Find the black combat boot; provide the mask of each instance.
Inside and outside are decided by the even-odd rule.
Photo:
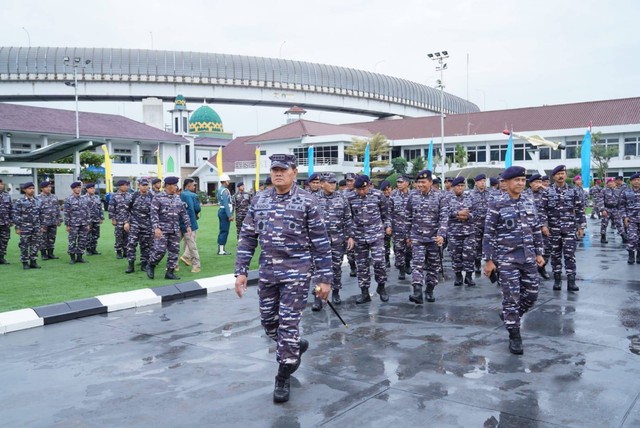
[[[609,242],[608,241],[606,237],[606,232],[605,234],[601,234],[601,238],[600,242],[605,244]]]
[[[181,278],[177,276],[176,276],[174,272],[174,269],[167,269],[166,273],[165,274],[165,279],[178,280]]]
[[[144,261],[140,263],[140,270],[144,272],[146,272],[147,268],[147,263],[148,262]]]
[[[76,255],[74,254],[70,254],[70,264],[75,264],[76,262]]]
[[[481,260],[475,260],[475,276],[477,277],[481,276]]]
[[[316,312],[321,310],[323,305],[322,304],[322,300],[319,298],[314,294],[314,301],[312,305],[312,311]]]
[[[471,272],[466,272],[464,282],[467,286],[471,287],[476,285],[475,281],[473,279],[473,273]]]
[[[26,270],[30,269],[30,265],[29,262],[24,262],[22,263],[23,265],[23,269]]]
[[[538,267],[538,272],[541,277],[546,280],[550,279],[549,275],[546,271],[545,267],[547,266],[545,265]]]
[[[523,354],[523,347],[519,329],[509,329],[509,351],[513,354],[519,355]]]
[[[398,280],[405,280],[406,278],[406,274],[404,266],[400,266],[399,268],[398,266],[399,272]]]
[[[6,265],[10,264],[5,258],[4,254],[3,256],[0,256],[0,265]]]
[[[32,269],[39,269],[42,267],[38,265],[36,260],[34,259],[35,260],[31,260],[29,267]]]
[[[371,302],[371,297],[369,294],[369,287],[362,287],[361,290],[361,295],[356,298],[356,304],[361,304]]]
[[[579,287],[576,285],[575,278],[575,274],[570,274],[572,275],[567,275],[567,287],[568,291],[573,292],[579,291]]]
[[[349,262],[350,268],[350,277],[356,277],[357,275],[357,271],[355,262]]]
[[[435,288],[435,284],[428,284],[425,291],[425,298],[427,302],[431,303],[435,302],[435,298],[433,294],[434,288]]]
[[[77,254],[76,257],[76,262],[79,263],[88,263],[88,261],[83,259],[83,254]]]
[[[298,361],[294,364],[292,368],[291,373],[292,374],[296,371],[297,371],[301,363],[301,359],[302,355],[306,352],[309,346],[309,342],[308,341],[304,339],[300,339],[299,344],[300,349],[299,352],[299,356]]]
[[[290,376],[293,369],[293,365],[281,364],[280,363],[277,376],[275,378],[275,385],[274,389],[273,398],[274,402],[279,403],[283,403],[289,401],[290,391]]]
[[[123,253],[123,251],[121,250],[117,250],[116,254],[116,258],[118,259],[122,259],[124,258]]]
[[[628,243],[628,237],[626,233],[624,233],[620,236],[622,237],[622,241],[624,244]]]
[[[48,260],[50,258],[48,254],[47,250],[41,250],[41,256],[42,260]]]
[[[155,273],[155,265],[154,265],[150,263],[147,266],[146,271],[145,269],[148,278],[150,279],[154,279]]]
[[[464,282],[463,277],[461,272],[455,272],[455,277],[454,286],[461,286],[463,283]]]
[[[628,250],[628,259],[627,263],[630,265],[634,264],[635,262],[635,252],[632,250]]]
[[[389,300],[389,296],[386,291],[384,282],[383,284],[378,284],[376,291],[379,295],[381,301],[384,302],[388,302]]]
[[[49,249],[48,251],[48,255],[49,259],[59,259],[59,257],[55,256],[54,253],[54,249]]]
[[[133,273],[135,270],[135,262],[133,261],[129,261],[128,263],[128,267],[125,271],[126,274]]]
[[[640,251],[636,251],[636,264],[639,264],[640,266]],[[0,264],[2,264],[1,262]]]
[[[413,284],[413,293],[409,298],[410,301],[417,304],[423,304],[423,299],[422,288],[421,284]]]
[[[558,291],[559,291],[563,288],[561,287],[562,283],[562,274],[559,272],[555,272],[554,275],[554,279],[553,290]]]
[[[340,294],[340,290],[336,289],[332,290],[332,303],[335,305],[340,305],[342,301],[339,292]]]
[[[391,265],[390,266],[390,261],[389,257],[385,257],[385,265],[386,269],[390,269]]]

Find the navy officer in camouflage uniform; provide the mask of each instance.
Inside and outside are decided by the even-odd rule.
[[[104,219],[104,210],[100,198],[96,193],[95,183],[91,182],[85,185],[86,193],[84,196],[88,207],[89,215],[89,235],[86,254],[91,255],[100,255],[101,253],[97,251],[97,247],[100,236],[100,229]]]
[[[390,208],[391,206],[391,202],[390,198],[392,190],[390,182],[384,179],[379,185],[379,189],[383,194],[386,199],[387,206]],[[385,265],[387,269],[390,268],[390,255],[392,234],[385,234],[384,240],[385,260]]]
[[[40,249],[42,260],[55,259],[59,259],[54,254],[55,243],[58,227],[62,222],[62,215],[58,198],[51,192],[52,188],[50,181],[42,181],[40,185],[41,192],[38,198],[41,204],[42,220],[42,225],[44,230],[41,242],[42,245]]]
[[[126,254],[126,247],[128,240],[128,235],[124,228],[125,223],[128,221],[129,213],[129,209],[131,198],[131,194],[128,192],[129,188],[129,181],[122,179],[116,183],[118,191],[112,195],[109,202],[108,213],[114,227],[114,231],[115,241],[114,246],[118,259],[122,259]]]
[[[536,267],[544,265],[541,227],[533,200],[523,195],[525,184],[526,170],[518,166],[512,166],[504,171],[502,176],[506,186],[506,193],[490,201],[485,223],[485,232],[483,240],[483,247],[485,263],[484,272],[489,278],[495,270],[498,275],[498,283],[502,292],[502,312],[501,317],[509,334],[509,351],[514,354],[523,354],[523,349],[520,328],[520,319],[533,305],[538,296],[539,278]]]
[[[63,205],[66,230],[68,233],[68,253],[70,257],[70,264],[81,263],[86,263],[87,261],[83,259],[83,255],[87,247],[89,241],[90,223],[90,212],[87,198],[81,195],[82,183],[78,181],[71,184],[72,194],[66,198]]]
[[[15,231],[20,237],[19,245],[23,269],[39,269],[40,267],[37,263],[37,256],[43,231],[41,213],[40,201],[34,197],[35,189],[33,182],[28,182],[21,185],[21,189],[25,196],[15,201],[12,212],[12,221],[15,226]]]
[[[607,227],[610,221],[613,227],[618,227],[620,223],[618,220],[620,213],[618,208],[620,203],[621,190],[617,188],[613,178],[609,177],[606,181],[606,186],[599,194],[595,204],[596,208],[595,209],[600,213],[601,221],[600,233],[601,235],[600,243],[609,243],[606,237]]]
[[[640,173],[635,173],[630,178],[630,182],[631,186],[623,190],[620,202],[620,212],[623,219],[625,228],[628,230],[628,241],[627,245],[628,255],[628,264],[640,263],[640,240],[639,236],[640,226]]]
[[[389,216],[389,206],[386,198],[380,190],[374,189],[368,175],[358,175],[354,182],[354,191],[347,196],[353,220],[358,284],[361,290],[361,295],[356,298],[356,304],[371,302],[369,288],[371,280],[369,267],[373,261],[374,276],[377,283],[376,291],[379,295],[381,301],[386,302],[390,299],[385,288],[387,278],[384,255],[384,235],[391,235],[391,224]]]
[[[312,265],[318,282],[316,296],[323,300],[327,299],[332,283],[331,248],[317,200],[308,192],[296,186],[295,182],[298,172],[295,156],[287,154],[275,154],[270,157],[271,163],[271,176],[274,187],[257,194],[253,199],[240,233],[235,266],[235,289],[240,298],[246,291],[249,265],[257,246],[261,248],[258,291],[261,321],[267,335],[276,342],[276,358],[279,366],[276,378],[273,398],[275,402],[285,402],[289,400],[291,374],[299,368],[301,355],[307,350],[309,342],[300,338],[299,326],[301,314],[306,305],[310,285]]]
[[[138,180],[138,190],[132,195],[130,204],[129,217],[124,227],[128,235],[128,239],[126,251],[128,266],[124,273],[131,273],[135,271],[136,248],[139,244],[140,250],[141,271],[146,271],[153,246],[154,238],[154,232],[151,222],[151,205],[153,197],[149,188],[149,181],[143,178]]]
[[[548,223],[542,227],[542,233],[549,236],[551,244],[551,263],[554,276],[553,290],[561,290],[562,270],[562,260],[564,256],[564,265],[567,276],[567,289],[571,292],[580,291],[575,282],[576,272],[576,264],[575,253],[577,245],[577,239],[583,239],[586,226],[585,212],[583,202],[582,189],[568,186],[566,182],[567,175],[565,165],[558,165],[551,171],[554,182],[547,190],[547,199],[542,207]]]
[[[243,221],[246,216],[252,197],[249,193],[245,191],[245,186],[242,182],[237,184],[236,188],[236,192],[233,197],[233,203],[235,210],[235,219],[237,231],[237,238],[239,236]]]
[[[484,232],[485,219],[488,207],[489,196],[489,192],[486,187],[486,174],[477,174],[474,179],[474,189],[470,192],[476,211],[475,222],[475,254],[474,265],[476,277],[481,274],[482,247],[482,243]]]
[[[390,216],[392,220],[392,230],[393,244],[395,259],[394,265],[399,271],[398,280],[406,280],[406,274],[410,273],[411,253],[411,247],[407,246],[407,240],[409,237],[409,225],[406,207],[410,192],[409,188],[410,184],[409,178],[405,176],[399,176],[396,181],[397,188],[391,193],[390,200]]]
[[[411,264],[413,293],[408,299],[417,304],[423,304],[422,286],[425,281],[424,272],[426,268],[426,286],[425,297],[428,302],[435,302],[433,292],[438,282],[441,250],[447,236],[448,218],[448,199],[445,192],[435,190],[432,186],[432,174],[430,170],[424,170],[419,172],[415,179],[418,184],[419,192],[411,192],[407,205],[407,217],[410,224],[410,230],[408,242],[412,249],[412,260]]]
[[[353,173],[347,173],[345,176],[346,188],[343,192],[343,196],[347,199],[350,195],[355,194],[354,186],[356,175]],[[353,248],[347,251],[347,258],[350,268],[350,277],[356,277],[357,275],[356,263],[355,246]]]
[[[336,191],[336,179],[334,174],[329,173],[321,176],[320,180],[322,193],[319,198],[319,205],[322,213],[331,247],[333,280],[332,287],[332,302],[337,305],[341,304],[341,299],[339,293],[342,287],[341,276],[342,278],[342,266],[345,250],[350,249],[354,246],[352,217],[348,202],[341,193]],[[315,296],[314,302],[311,309],[318,312],[322,307],[322,300]]]
[[[10,194],[5,191],[5,183],[0,179],[0,265],[10,264],[5,258],[7,251],[7,246],[10,239],[11,233],[10,227],[13,225],[12,220],[12,202]]]
[[[545,212],[543,208],[546,204],[547,195],[542,183],[542,178],[540,174],[532,174],[527,180],[529,187],[524,193],[533,200],[538,216],[540,223],[545,225],[547,222]],[[551,246],[549,237],[543,234],[542,236],[544,249],[543,256],[545,262],[544,266],[538,267],[538,272],[543,279],[548,279],[550,278],[545,268],[546,264],[549,262],[551,251]]]
[[[164,279],[181,279],[174,274],[178,262],[181,234],[180,221],[185,226],[187,235],[192,232],[188,215],[177,191],[178,177],[169,176],[164,179],[164,190],[152,198],[150,213],[151,224],[154,235],[153,248],[149,257],[146,273],[149,279],[154,279],[155,273],[155,268],[167,252],[167,268]]]
[[[469,193],[465,193],[465,177],[459,176],[452,180],[452,193],[448,200],[449,208],[449,219],[447,237],[449,242],[448,247],[452,261],[452,265],[455,275],[454,287],[463,285],[463,278],[462,271],[466,272],[464,279],[464,283],[468,286],[476,286],[473,276],[476,247],[475,249],[475,228],[476,210],[473,197]]]

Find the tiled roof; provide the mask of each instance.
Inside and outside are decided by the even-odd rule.
[[[476,135],[500,133],[504,128],[519,132],[562,129],[587,128],[591,120],[593,127],[633,124],[640,124],[640,98],[620,99],[513,109],[464,114],[446,115],[444,128],[446,136]],[[362,128],[372,133],[381,133],[391,140],[435,137],[440,136],[440,116],[425,117],[394,120],[380,120],[347,124],[342,126]]]
[[[76,124],[75,119],[75,111],[30,106],[16,104],[0,103],[0,130],[4,131],[75,135]],[[79,112],[80,137],[85,138],[117,138],[137,140],[188,143],[184,138],[118,115],[83,112]]]
[[[247,142],[255,136],[243,136],[235,138],[228,143],[228,145],[223,148],[223,171],[234,171],[236,161],[247,160],[251,160],[255,159],[255,151],[258,144],[247,144]],[[216,154],[207,161],[215,166],[216,164]]]
[[[361,127],[345,125],[337,125],[325,123],[306,120],[298,120],[291,123],[287,124],[253,137],[249,142],[260,142],[284,140],[300,138],[304,136],[315,136],[345,134],[363,136],[367,136],[371,134]]]

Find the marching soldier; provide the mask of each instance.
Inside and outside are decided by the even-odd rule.
[[[85,186],[86,192],[85,196],[89,215],[89,234],[86,255],[100,255],[101,253],[97,251],[97,247],[100,236],[100,229],[104,219],[104,210],[100,198],[96,193],[95,183],[87,183]]]
[[[344,192],[343,191],[343,196],[348,199],[349,195],[355,195],[354,185],[356,176],[354,173],[347,173],[345,177],[346,184],[346,188]],[[350,266],[350,277],[357,277],[356,259],[355,246],[350,249],[347,249],[347,259]]]
[[[575,282],[576,272],[576,264],[575,253],[577,245],[576,238],[583,239],[586,226],[585,213],[581,195],[582,191],[567,185],[566,181],[567,175],[565,165],[558,165],[553,169],[552,174],[554,182],[547,190],[547,199],[544,203],[543,208],[547,223],[542,229],[542,233],[549,236],[551,244],[551,262],[554,275],[554,281],[553,290],[561,290],[562,270],[562,263],[564,257],[564,265],[567,276],[567,289],[571,292],[580,291]]]
[[[509,351],[514,354],[523,354],[523,349],[520,328],[521,317],[532,307],[538,296],[539,280],[536,267],[544,264],[540,223],[532,200],[522,196],[525,185],[526,170],[522,167],[512,166],[504,171],[503,176],[507,189],[507,193],[490,201],[486,218],[483,245],[485,263],[484,272],[489,278],[495,270],[498,275],[498,283],[502,292],[502,312],[501,317],[509,334]]]
[[[279,365],[274,388],[273,401],[279,403],[288,401],[290,393],[290,376],[299,368],[302,354],[310,347],[308,341],[300,338],[299,324],[302,312],[306,305],[311,279],[311,269],[315,272],[318,281],[316,295],[323,300],[327,299],[333,281],[331,263],[331,248],[317,201],[311,194],[295,185],[295,179],[298,173],[295,156],[286,154],[275,154],[270,157],[271,163],[271,174],[275,188],[260,193],[253,199],[240,233],[235,268],[236,281],[235,285],[236,293],[241,298],[246,291],[249,265],[257,246],[261,248],[258,291],[261,321],[266,334],[276,342],[276,359]]]
[[[594,184],[589,190],[589,196],[591,200],[592,211],[590,218],[592,219],[601,218],[598,210],[597,209],[597,202],[600,197],[603,190],[602,183],[601,179],[596,179]]]
[[[550,185],[550,178],[547,176],[545,175],[541,177],[542,183],[544,189],[548,189]]]
[[[43,231],[42,224],[40,201],[34,197],[35,187],[32,182],[28,182],[21,185],[21,189],[24,193],[24,197],[19,199],[14,203],[12,212],[15,231],[20,237],[19,245],[23,269],[39,269],[41,268],[37,263],[38,252]]]
[[[348,202],[340,193],[336,191],[336,180],[334,174],[326,174],[321,177],[322,193],[319,199],[320,212],[322,212],[325,225],[331,247],[332,269],[333,274],[332,293],[332,302],[337,305],[341,304],[340,291],[342,287],[341,276],[342,278],[342,263],[346,249],[350,249],[354,246],[352,217]],[[322,300],[316,295],[311,309],[318,312],[322,307]]]
[[[87,247],[89,239],[90,223],[90,215],[88,199],[81,195],[82,183],[78,181],[71,184],[72,194],[65,199],[64,204],[64,214],[66,230],[68,233],[68,253],[70,257],[70,264],[81,263],[88,263],[83,259],[83,255]]]
[[[146,271],[148,277],[154,280],[155,268],[168,252],[167,269],[164,279],[181,279],[174,274],[180,250],[180,240],[181,236],[180,221],[185,225],[187,233],[191,233],[190,221],[182,202],[177,192],[178,177],[166,177],[164,181],[164,190],[152,198],[150,213],[151,223],[154,235],[153,248],[150,255]]]
[[[152,196],[161,193],[162,181],[160,178],[153,178],[151,182],[151,186],[150,192]]]
[[[627,246],[628,254],[628,264],[640,263],[640,241],[639,237],[640,221],[640,173],[635,173],[630,178],[631,187],[629,187],[622,192],[620,208],[621,214],[624,220],[624,224],[628,231],[628,242]]]
[[[451,255],[452,265],[455,275],[455,279],[454,286],[460,286],[464,283],[468,286],[476,286],[473,276],[475,255],[475,225],[476,215],[474,202],[471,194],[465,194],[465,178],[460,176],[452,180],[452,188],[451,195],[448,202],[449,206],[449,220],[447,234],[449,251]],[[466,272],[463,280],[462,271]]]
[[[114,246],[118,259],[122,259],[126,254],[126,247],[128,240],[128,235],[124,228],[125,223],[128,221],[129,213],[129,208],[131,200],[131,196],[128,191],[129,187],[129,181],[121,179],[116,184],[118,188],[117,192],[113,194],[109,202],[108,212],[114,229],[115,242]]]
[[[599,195],[599,199],[596,202],[596,210],[600,213],[601,221],[600,233],[601,235],[601,243],[608,243],[606,235],[608,224],[611,223],[612,227],[617,227],[620,223],[618,220],[619,212],[618,208],[620,201],[620,197],[621,191],[616,186],[613,178],[609,177],[606,181],[606,186]]]
[[[540,224],[547,224],[544,208],[547,198],[545,189],[542,184],[542,178],[540,174],[532,174],[527,180],[530,187],[524,193],[533,200],[538,216]],[[543,234],[542,236],[543,244],[543,257],[545,262],[544,266],[538,267],[538,272],[543,279],[548,279],[550,278],[545,268],[547,263],[549,262],[551,251],[551,247],[549,237]]]
[[[44,181],[40,183],[41,194],[37,197],[41,204],[42,220],[42,225],[44,230],[41,242],[42,246],[40,250],[41,254],[42,260],[55,259],[59,259],[54,254],[55,242],[57,234],[57,228],[62,222],[62,215],[57,197],[51,193],[52,188],[50,181]]]
[[[307,182],[309,187],[309,192],[318,197],[320,196],[322,192],[320,179],[320,175],[318,173],[314,173],[308,178]]]
[[[628,237],[627,233],[626,228],[623,221],[622,215],[618,211],[616,218],[616,227],[618,231],[622,238],[622,243],[627,244],[628,242]],[[621,198],[622,193],[629,188],[625,182],[623,176],[617,176],[615,179],[615,186],[619,191],[619,195]]]
[[[385,234],[384,240],[385,262],[386,269],[390,268],[390,256],[391,242],[392,234]],[[390,182],[384,179],[380,184],[379,190],[382,192],[385,198],[387,206],[391,207],[390,206],[391,202],[390,199],[391,191],[392,191]]]
[[[251,195],[245,191],[245,187],[244,183],[239,183],[236,188],[237,190],[233,198],[233,204],[235,208],[235,219],[237,231],[238,238],[242,227],[243,222],[251,202]]]
[[[482,244],[484,229],[485,219],[488,207],[489,196],[489,192],[486,188],[486,174],[480,174],[475,176],[474,181],[474,189],[470,192],[476,211],[475,222],[475,255],[474,264],[476,277],[481,274]]]
[[[140,270],[146,271],[153,246],[154,239],[151,218],[151,204],[154,197],[149,188],[149,181],[143,178],[138,180],[138,191],[133,194],[130,201],[129,216],[124,225],[124,228],[128,236],[126,251],[128,266],[124,273],[133,273],[135,270],[136,252],[136,247],[140,246]]]
[[[409,239],[407,243],[412,249],[412,259],[411,264],[413,293],[408,299],[417,304],[423,304],[422,286],[425,281],[425,275],[424,271],[426,268],[426,286],[425,295],[427,302],[435,302],[433,291],[438,282],[438,277],[440,266],[440,248],[444,243],[447,235],[448,219],[448,212],[447,197],[441,192],[436,191],[432,186],[432,173],[428,170],[423,170],[415,178],[421,192],[411,192],[407,205],[407,217],[410,224]]]
[[[399,280],[406,280],[406,273],[410,273],[411,253],[411,248],[407,246],[407,239],[409,239],[409,231],[410,225],[408,221],[407,209],[406,208],[410,193],[409,187],[411,182],[406,176],[401,176],[396,179],[397,189],[392,192],[390,198],[391,203],[390,208],[392,223],[392,233],[395,258],[395,266],[399,271]]]
[[[13,224],[12,219],[12,202],[10,194],[5,191],[5,185],[0,178],[0,265],[9,264],[5,257],[7,253],[7,246],[10,239],[11,233],[10,229]]]

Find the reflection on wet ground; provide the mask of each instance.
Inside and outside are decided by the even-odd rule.
[[[596,235],[578,249],[579,293],[553,292],[550,281],[543,282],[537,306],[523,320],[524,356],[508,354],[507,335],[498,317],[501,298],[498,289],[483,277],[475,288],[453,287],[451,280],[436,289],[437,303],[416,305],[409,303],[410,283],[394,281],[398,272],[390,270],[389,303],[383,305],[376,295],[369,305],[354,305],[358,291],[354,280],[344,275],[344,302],[338,309],[350,327],[346,329],[327,308],[318,313],[306,312],[301,323],[302,334],[312,343],[292,381],[292,399],[284,405],[274,405],[271,400],[275,371],[275,345],[264,336],[258,317],[257,298],[252,290],[240,301],[231,290],[203,297],[97,316],[0,336],[3,363],[0,367],[0,426],[158,426],[335,427],[443,426],[460,427],[575,427],[640,427],[640,265],[626,265],[626,254],[617,237],[610,235],[608,244],[600,244]]]

